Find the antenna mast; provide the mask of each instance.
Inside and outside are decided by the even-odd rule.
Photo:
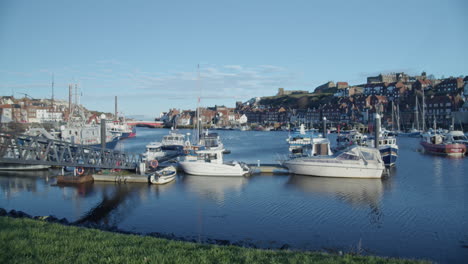
[[[52,93],[51,104],[53,110],[54,108],[54,74],[52,74],[52,84],[51,82]]]
[[[200,138],[200,116],[199,112],[200,96],[202,95],[199,95],[197,102],[197,109],[196,114],[197,112],[196,119],[197,125],[196,140],[196,144],[199,144]],[[198,63],[197,68],[197,85],[199,86],[199,90],[201,90],[200,79],[200,67]]]

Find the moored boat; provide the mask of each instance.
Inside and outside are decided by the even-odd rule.
[[[467,136],[461,131],[451,130],[444,134],[445,137],[448,142],[459,143],[464,144],[468,149],[468,136]]]
[[[173,166],[168,166],[168,167],[158,170],[149,175],[149,182],[153,184],[165,184],[175,180],[177,173],[176,168]]]
[[[180,167],[188,174],[194,175],[209,176],[241,176],[248,175],[250,171],[249,167],[245,164],[237,161],[225,162],[223,160],[223,153],[224,149],[204,149],[204,147],[199,148],[198,150],[194,150],[195,146],[193,146],[193,150],[189,151],[186,156],[182,157],[182,159],[179,163]]]
[[[385,166],[394,166],[396,163],[398,156],[399,146],[398,148],[396,137],[389,133],[385,131],[379,135],[379,144],[378,148],[381,154],[382,159],[384,162]],[[369,144],[369,146],[373,146],[375,143],[374,144],[375,139],[373,137],[372,140]]]
[[[186,141],[185,136],[186,135],[177,133],[177,131],[172,128],[171,129],[168,135],[163,136],[163,138],[161,142],[162,146],[162,150],[163,150],[168,154],[178,154],[182,153],[184,146],[184,145]]]
[[[456,143],[448,140],[443,134],[435,133],[426,133],[422,135],[422,139],[420,143],[423,147],[425,152],[432,154],[451,156],[463,156],[466,152],[467,148],[465,144],[461,143]]]
[[[148,144],[147,143],[145,152],[143,155],[143,160],[148,161],[157,160],[165,156],[166,156],[166,152],[162,150],[162,144],[159,142],[152,142]]]
[[[287,167],[291,173],[314,176],[331,177],[358,178],[381,178],[385,167],[378,150],[374,148],[362,147],[363,146],[352,145],[343,151],[330,156],[315,156],[291,159],[282,163]]]
[[[129,125],[127,122],[123,121],[112,121],[114,122],[109,122],[106,124],[110,132],[114,137],[118,137],[120,140],[128,138],[132,138],[136,136],[136,131],[135,126]]]

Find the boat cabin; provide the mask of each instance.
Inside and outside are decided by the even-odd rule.
[[[178,145],[183,146],[185,142],[185,135],[181,134],[170,133],[172,134],[168,135],[167,135],[163,137],[162,141],[162,145],[166,146],[169,145]]]

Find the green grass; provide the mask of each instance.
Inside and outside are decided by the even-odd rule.
[[[72,226],[67,226],[24,218],[0,217],[0,263],[137,263],[419,263],[415,261],[374,257],[346,255],[342,256],[320,253],[293,251],[278,251],[253,249],[231,246],[204,245],[195,243],[174,241],[159,238],[120,234]]]

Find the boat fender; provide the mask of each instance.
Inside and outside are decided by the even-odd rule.
[[[84,169],[83,167],[77,167],[76,170],[76,174],[81,176],[82,175],[83,175],[85,170]]]
[[[154,160],[150,161],[150,165],[153,169],[154,168],[158,167],[158,161],[157,160]]]

